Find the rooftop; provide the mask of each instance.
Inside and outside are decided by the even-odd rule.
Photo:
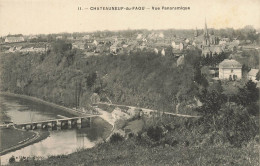
[[[220,68],[242,68],[242,65],[240,63],[233,59],[226,59],[222,61],[219,65]]]

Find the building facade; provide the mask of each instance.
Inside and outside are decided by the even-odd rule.
[[[238,62],[232,59],[226,59],[220,63],[219,66],[219,79],[222,80],[238,80],[242,78],[242,65]]]

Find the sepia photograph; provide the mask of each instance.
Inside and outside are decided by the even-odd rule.
[[[259,63],[260,53],[260,0],[98,0],[0,0],[0,165],[21,166],[166,166],[260,166],[260,109],[259,93],[260,83]]]

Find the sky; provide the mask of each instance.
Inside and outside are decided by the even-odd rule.
[[[90,32],[100,30],[114,30],[137,29],[188,29],[203,28],[205,24],[205,17],[209,28],[242,28],[247,25],[251,25],[256,28],[260,28],[260,0],[0,0],[0,36],[11,34],[22,34],[26,35],[33,34],[42,34],[68,32]],[[143,6],[149,9],[142,11],[97,11],[89,10],[90,7],[99,7],[97,6],[108,7],[124,7]],[[157,11],[151,10],[152,7],[163,7],[161,6],[177,7],[181,6],[186,7],[190,7],[190,10],[182,11],[171,10],[169,11]],[[77,7],[89,9],[79,11]]]

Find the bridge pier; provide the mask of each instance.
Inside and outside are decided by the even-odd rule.
[[[32,124],[32,130],[33,130],[37,129],[37,124]]]
[[[81,126],[82,120],[81,118],[80,118],[77,119],[77,124],[80,124]]]
[[[57,130],[62,129],[68,128],[69,129],[73,127],[81,128],[84,127],[90,127],[92,122],[92,117],[94,116],[87,116],[83,117],[76,117],[60,119],[50,120],[35,122],[19,124],[14,124],[18,127],[23,129],[24,130],[30,130],[41,129],[45,129],[52,130],[57,128]]]
[[[92,119],[93,118],[89,117],[87,118],[86,119],[87,127],[91,127],[91,123]]]
[[[32,125],[30,124],[28,124],[24,127],[28,130],[31,130],[32,129]]]
[[[52,128],[52,122],[48,122],[47,124],[48,128]]]
[[[61,121],[57,120],[56,123],[57,123],[57,127],[61,127]]]
[[[37,123],[36,127],[37,125],[37,129],[42,129],[42,123]]]
[[[52,124],[52,128],[56,127],[56,121],[53,121]]]
[[[72,120],[68,120],[68,128],[71,129],[72,125]]]
[[[47,128],[47,124],[43,123],[42,124],[42,129],[46,129]]]
[[[65,126],[65,122],[63,121],[61,121],[61,127],[64,127]]]
[[[82,120],[83,119],[79,118],[77,120],[77,128],[80,129],[81,129],[82,125]]]

